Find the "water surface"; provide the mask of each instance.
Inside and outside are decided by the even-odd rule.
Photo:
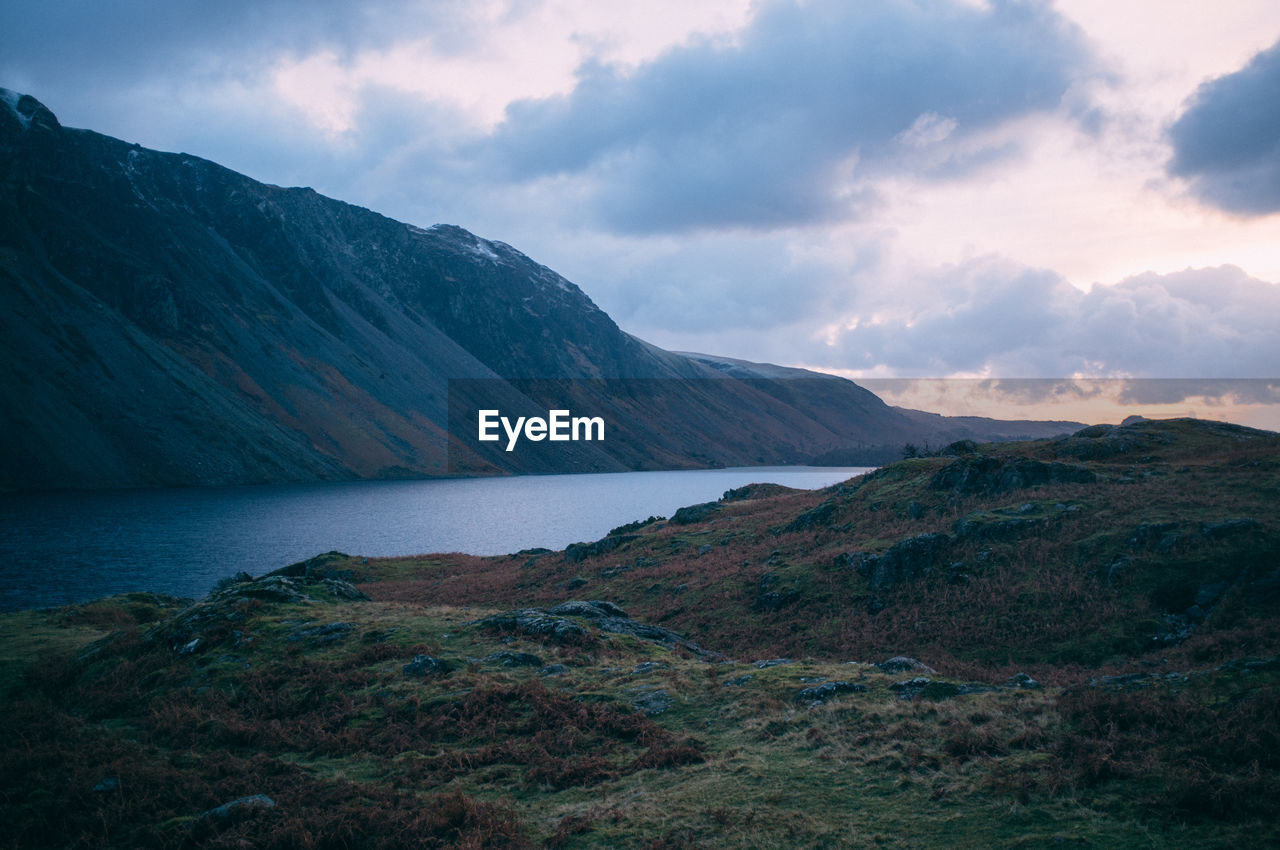
[[[201,597],[218,579],[242,570],[257,575],[332,549],[366,557],[457,551],[480,555],[501,554],[534,547],[561,549],[571,542],[596,540],[618,525],[652,515],[669,516],[680,506],[716,499],[726,490],[756,481],[814,490],[866,472],[867,468],[755,467],[717,470],[669,471],[413,481],[385,481],[0,496],[0,611],[60,605],[133,590],[149,590],[183,596]]]

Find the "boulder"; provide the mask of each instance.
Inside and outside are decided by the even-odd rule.
[[[1222,539],[1236,535],[1260,530],[1262,526],[1257,520],[1245,517],[1240,517],[1202,524],[1200,533],[1205,539],[1212,540]]]
[[[565,548],[564,560],[570,562],[579,562],[588,558],[608,553],[629,542],[638,539],[638,535],[632,534],[621,534],[606,537],[591,543],[573,543]]]
[[[662,713],[669,709],[673,702],[672,697],[665,690],[658,689],[644,692],[632,700],[632,705],[636,710],[641,711],[648,716],[654,716]]]
[[[490,654],[485,660],[491,663],[495,663],[507,668],[524,667],[543,667],[543,660],[536,655],[530,653],[502,650]]]
[[[718,513],[722,510],[722,505],[717,502],[707,502],[679,508],[668,521],[673,525],[686,525],[704,521]]]
[[[829,526],[836,515],[838,505],[833,499],[829,499],[802,513],[781,529],[782,533],[787,533]]]
[[[225,822],[237,820],[247,815],[276,807],[275,800],[261,793],[236,799],[204,812],[201,816],[201,820],[216,822]]]
[[[958,494],[995,495],[1041,485],[1071,483],[1093,483],[1097,476],[1086,467],[1056,462],[1047,463],[1029,458],[1000,458],[988,456],[966,456],[958,459],[939,470],[930,481],[930,488],[937,490],[947,490]]]
[[[918,578],[930,570],[950,544],[950,537],[942,533],[928,533],[898,541],[873,562],[867,562],[870,572],[870,582],[873,588],[881,589]]]
[[[860,684],[843,681],[834,681],[815,685],[802,689],[795,696],[795,701],[805,703],[812,707],[826,702],[843,693],[858,692],[863,692],[867,689]]]
[[[423,677],[438,675],[447,675],[453,666],[450,662],[428,655],[416,655],[412,661],[402,666],[402,674],[406,676]]]
[[[913,671],[930,674],[935,674],[937,671],[917,660],[906,656],[896,656],[874,665],[883,673],[891,674],[909,672]]]
[[[337,642],[348,636],[355,628],[355,623],[339,621],[321,625],[295,629],[286,640],[290,643],[305,640],[315,645],[322,645]]]
[[[522,609],[493,615],[471,623],[482,628],[547,637],[560,642],[579,640],[587,635],[587,629],[578,623],[578,619],[585,620],[602,632],[627,634],[643,639],[683,647],[702,657],[722,657],[717,653],[706,650],[676,633],[664,628],[635,621],[626,616],[626,612],[614,603],[602,600],[585,601],[571,600],[547,610],[535,609]]]

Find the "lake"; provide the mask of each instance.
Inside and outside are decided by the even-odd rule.
[[[669,516],[680,506],[718,499],[725,490],[754,482],[770,482],[803,489],[818,489],[866,472],[868,468],[754,467],[727,469],[406,481],[381,481],[0,496],[0,610],[56,606],[139,589],[199,598],[219,579],[241,570],[256,575],[332,550],[370,557],[456,551],[480,555],[503,554],[533,547],[560,549],[573,542],[596,540],[618,525],[652,515]]]

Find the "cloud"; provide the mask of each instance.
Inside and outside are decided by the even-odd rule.
[[[914,296],[915,309],[907,313],[890,305],[878,316],[873,306],[830,337],[815,365],[847,370],[890,371],[903,375],[987,374],[1001,378],[1040,378],[1077,375],[1153,378],[1273,378],[1280,359],[1280,331],[1273,318],[1280,314],[1280,286],[1252,278],[1233,265],[1191,270],[1164,275],[1147,273],[1082,293],[1053,272],[1028,269],[998,258],[982,258],[937,271]]]
[[[832,0],[777,0],[759,6],[753,19],[732,42],[705,39],[674,48],[633,70],[599,64],[584,65],[571,94],[515,102],[485,149],[493,165],[515,181],[584,174],[594,185],[591,201],[600,220],[615,231],[644,233],[726,228],[773,229],[846,218],[870,202],[865,178],[910,170],[927,149],[969,142],[986,130],[1027,114],[1057,108],[1069,88],[1093,66],[1084,38],[1045,3],[998,0],[982,7],[945,0],[853,4]],[[970,150],[965,155],[980,161],[988,151]]]
[[[70,79],[92,86],[137,81],[158,73],[198,74],[213,65],[224,68],[273,60],[280,51],[304,52],[320,45],[347,51],[390,36],[406,27],[444,27],[456,2],[431,4],[432,12],[411,0],[381,0],[356,4],[340,0],[226,0],[217,4],[180,0],[115,0],[109,3],[85,3],[78,0],[46,0],[40,3],[10,4],[0,14],[1,69],[10,74],[37,75],[51,82]]]
[[[1172,175],[1188,179],[1193,193],[1206,202],[1232,213],[1248,216],[1264,215],[1280,211],[1280,41],[1255,55],[1244,68],[1202,84],[1167,133],[1175,151],[1168,168]]]

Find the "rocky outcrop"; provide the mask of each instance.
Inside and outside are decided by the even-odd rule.
[[[900,540],[879,556],[863,554],[856,559],[856,569],[869,578],[873,588],[881,589],[917,579],[932,569],[949,547],[951,537],[942,533],[928,533]]]
[[[829,681],[807,687],[800,690],[793,699],[797,702],[801,702],[813,707],[823,704],[835,698],[840,694],[866,691],[866,687],[861,684],[844,681]]]
[[[589,601],[574,600],[561,604],[549,609],[521,609],[493,615],[471,623],[481,628],[548,638],[558,642],[574,642],[587,638],[589,626],[602,632],[631,635],[646,640],[682,647],[702,657],[721,658],[720,654],[705,649],[676,633],[658,626],[638,622],[628,617],[625,611],[613,603],[601,600]]]
[[[875,665],[882,673],[893,674],[908,672],[916,672],[924,674],[933,674],[937,671],[917,660],[906,656],[895,656]]]
[[[791,522],[782,528],[782,533],[787,533],[825,527],[830,526],[838,510],[838,503],[833,499],[827,499],[818,505],[802,513]]]
[[[723,506],[717,502],[707,502],[679,508],[670,519],[670,523],[674,525],[687,525],[705,521],[721,511]]]
[[[410,662],[402,666],[402,674],[408,677],[423,677],[447,675],[454,667],[453,663],[431,655],[421,654],[415,656]]]
[[[630,534],[619,534],[607,536],[599,540],[589,543],[582,542],[569,544],[565,549],[563,559],[569,562],[578,562],[610,552],[636,539],[638,535]]]
[[[956,460],[939,470],[930,481],[930,488],[937,490],[945,490],[964,495],[998,495],[1041,485],[1094,482],[1097,476],[1086,467],[1055,462],[1045,462],[1027,458],[1000,458],[989,456],[967,456]]]

